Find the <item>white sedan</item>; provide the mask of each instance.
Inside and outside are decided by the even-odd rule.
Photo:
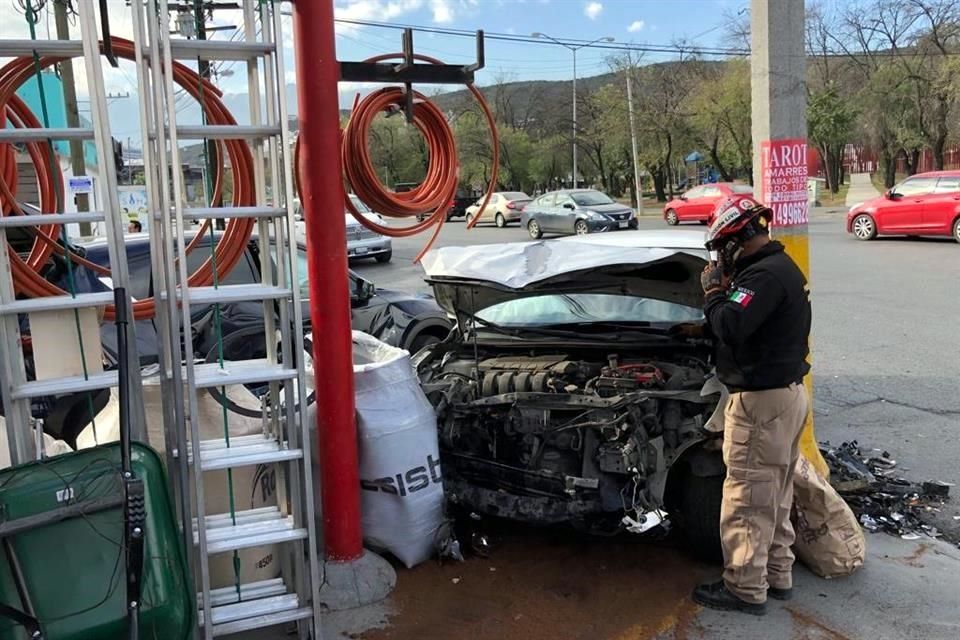
[[[497,227],[504,227],[511,222],[519,222],[523,208],[533,199],[525,193],[521,192],[495,192],[491,197],[490,201],[480,215],[480,223],[487,222],[494,222]],[[466,219],[469,224],[478,214],[482,200],[482,198],[466,209]]]

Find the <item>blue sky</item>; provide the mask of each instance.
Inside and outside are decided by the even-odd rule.
[[[609,36],[620,42],[669,45],[682,38],[702,46],[734,46],[724,40],[725,13],[734,13],[748,6],[748,0],[336,0],[337,17],[470,30],[481,28],[491,32],[525,35],[538,31],[559,38],[591,39]],[[529,44],[487,40],[487,69],[478,77],[481,83],[490,82],[495,75],[519,79],[564,80],[572,76],[571,52],[561,47],[547,44]],[[370,27],[359,29],[340,24],[337,45],[339,59],[360,59],[374,54],[399,49],[400,31]],[[473,41],[462,37],[420,33],[415,35],[416,49],[453,62],[472,60]],[[605,60],[613,51],[586,49],[578,53],[578,76],[582,77],[607,72]],[[671,55],[646,53],[644,61],[651,62],[669,59]]]
[[[740,46],[724,40],[726,17],[749,6],[749,0],[334,0],[335,12],[339,18],[441,28],[476,30],[526,36],[537,30],[559,39],[570,38],[588,40],[609,36],[622,43],[670,45],[681,39],[699,46]],[[567,49],[541,41],[527,44],[488,39],[486,48],[487,66],[476,78],[481,86],[497,80],[569,80],[572,75],[572,55]],[[117,71],[103,65],[108,93],[130,96],[111,101],[110,114],[114,135],[123,141],[130,136],[135,147],[140,139],[134,64],[123,62]],[[337,24],[337,53],[340,60],[356,60],[400,49],[400,30]],[[415,49],[453,63],[466,63],[474,60],[474,44],[471,38],[421,32],[415,35]],[[241,122],[247,121],[246,78],[242,64],[228,63],[214,65],[229,72],[218,77],[217,83],[226,94],[226,102]],[[12,0],[0,0],[0,37],[29,38],[25,19]],[[578,78],[608,72],[607,58],[616,51],[585,48],[578,53]],[[108,0],[112,33],[122,37],[132,38],[131,11],[124,0]],[[291,18],[284,18],[287,82],[294,81]],[[178,118],[183,123],[199,119],[199,112],[188,99],[178,102]],[[241,11],[218,11],[213,24],[239,26],[243,19]],[[367,88],[340,83],[341,105],[348,109],[357,91]],[[54,31],[50,11],[45,11],[38,25],[38,37],[44,38]],[[79,95],[85,99],[87,92],[84,65],[75,65]],[[642,60],[647,63],[671,59],[676,55],[647,53]],[[238,35],[229,30],[215,33],[214,39],[226,39]],[[290,100],[291,111],[296,109],[295,100]],[[431,87],[417,87],[430,93]]]

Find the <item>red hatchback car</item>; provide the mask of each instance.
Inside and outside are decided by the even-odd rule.
[[[951,236],[960,243],[960,171],[940,171],[913,175],[889,190],[883,196],[852,206],[847,215],[846,230],[860,240],[870,240],[879,235],[902,235]]]
[[[698,222],[702,224],[708,224],[715,208],[724,199],[734,194],[753,194],[753,189],[748,185],[729,183],[716,183],[700,185],[689,190],[679,197],[668,202],[664,208],[664,220],[671,225],[676,225],[682,222]]]

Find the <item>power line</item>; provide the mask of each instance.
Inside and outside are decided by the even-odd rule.
[[[523,63],[518,63],[515,59],[486,56],[487,70],[508,65],[510,69],[524,71],[535,71],[545,73],[556,73],[569,72],[571,66],[569,62],[559,63],[557,59],[543,59],[541,65],[538,61],[525,58]],[[462,53],[455,53],[430,46],[423,46],[417,45],[418,52],[431,54],[444,58],[446,62],[451,63],[451,58],[466,55]],[[340,32],[337,36],[358,46],[377,52],[383,52],[383,47]],[[609,67],[606,57],[584,57],[582,65],[583,69],[600,69]],[[388,41],[388,37],[370,33],[379,40]]]
[[[577,46],[594,49],[684,55],[696,55],[726,57],[740,57],[749,56],[751,52],[749,48],[733,48],[643,44],[618,42],[608,43],[603,42],[593,43],[587,40],[568,38],[560,38],[555,42],[549,40],[514,34],[491,32],[484,31],[485,39],[519,43],[558,46]],[[849,51],[837,50],[819,51],[807,50],[805,57],[825,56],[840,57],[866,57],[873,56],[884,57],[929,56],[933,57],[945,56],[960,56],[960,50],[939,52],[934,56],[930,53],[899,47],[895,50],[891,49],[871,51]],[[476,32],[463,29],[444,28],[398,23],[394,23],[338,18],[334,22],[352,25],[399,30],[408,29],[421,32],[460,37],[476,38]]]
[[[618,51],[633,51],[649,53],[694,54],[712,56],[740,56],[749,55],[750,51],[746,49],[665,45],[642,44],[617,42],[609,43],[592,43],[586,40],[565,38],[557,40],[560,45],[581,46],[586,48],[603,49]],[[334,21],[343,24],[400,30],[411,29],[415,31],[460,37],[474,38],[477,34],[471,30],[432,27],[407,24],[345,19],[341,18]],[[514,34],[491,32],[483,32],[486,39],[530,44],[549,45],[557,45],[547,40]]]

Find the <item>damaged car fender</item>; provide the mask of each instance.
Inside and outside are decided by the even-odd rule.
[[[351,306],[354,327],[363,327],[363,331],[378,338],[385,343],[402,348],[414,354],[425,346],[443,340],[449,333],[453,323],[430,297],[416,297],[400,292],[383,289],[376,289],[376,304],[355,304]]]

